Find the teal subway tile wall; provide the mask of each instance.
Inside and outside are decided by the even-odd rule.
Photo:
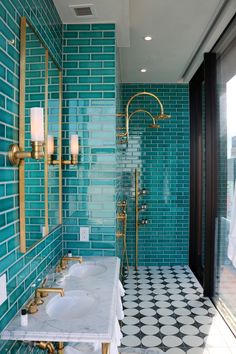
[[[62,252],[62,227],[57,228],[48,238],[43,240],[26,255],[22,255],[19,251],[19,201],[18,168],[10,166],[7,158],[7,154],[10,144],[18,142],[19,110],[19,75],[20,17],[25,15],[36,29],[37,33],[41,36],[57,62],[61,64],[62,38],[62,24],[52,1],[48,0],[39,1],[33,0],[2,0],[0,4],[0,83],[1,90],[0,99],[0,216],[0,275],[7,273],[7,284],[8,298],[0,307],[0,316],[1,330],[11,319],[34,291],[32,285],[36,283],[38,279],[43,277],[51,266],[55,264]],[[24,344],[12,341],[6,342],[0,341],[0,353],[31,352],[29,348]],[[9,42],[15,40],[15,45]]]
[[[136,93],[146,91],[156,94],[163,102],[165,113],[172,115],[170,119],[159,121],[160,129],[154,129],[148,128],[152,122],[149,116],[143,113],[138,113],[131,118],[129,142],[128,147],[121,146],[122,154],[122,185],[125,198],[128,202],[128,218],[127,241],[130,264],[134,265],[135,255],[135,221],[134,176],[135,167],[139,169],[140,174],[139,183],[141,188],[147,188],[148,194],[140,198],[140,204],[147,203],[147,210],[140,213],[140,220],[147,217],[149,224],[139,227],[139,265],[163,265],[188,264],[189,212],[189,130],[188,85],[180,84],[122,84],[123,113],[130,97]],[[135,99],[130,107],[130,112],[140,108],[148,109],[154,115],[159,112],[159,106],[153,98],[146,96],[142,96]]]
[[[26,31],[26,65],[25,96],[25,146],[26,150],[30,150],[31,146],[30,117],[30,109],[33,107],[40,107],[45,109],[45,83],[46,61],[46,53],[45,48],[32,29],[31,26],[27,26]],[[25,216],[27,247],[29,247],[39,240],[42,236],[41,226],[45,224],[44,177],[45,177],[44,160],[35,161],[34,159],[26,159],[24,163],[25,169]]]
[[[118,200],[128,199],[128,222],[127,239],[130,264],[134,265],[135,249],[134,198],[134,170],[137,166],[140,171],[140,187],[145,187],[149,193],[141,200],[147,203],[149,209],[139,216],[149,219],[150,223],[140,228],[139,253],[139,265],[146,265],[188,264],[189,182],[189,131],[188,86],[181,84],[118,84],[118,64],[116,48],[116,33],[114,24],[68,24],[63,26],[51,0],[2,0],[0,6],[0,45],[0,83],[1,87],[0,102],[0,162],[1,166],[0,179],[0,274],[7,273],[8,299],[0,307],[0,330],[6,325],[33,292],[33,287],[59,259],[64,251],[72,250],[74,255],[88,255],[111,256],[122,254],[122,239],[116,240],[116,231],[119,231],[116,222],[116,205]],[[7,157],[9,145],[18,141],[19,109],[19,28],[21,16],[26,16],[43,39],[53,57],[63,68],[63,158],[68,159],[70,155],[69,143],[70,135],[79,133],[81,147],[78,166],[63,166],[63,227],[64,233],[62,241],[62,227],[57,228],[25,255],[19,254],[19,213],[18,168],[10,166]],[[117,145],[116,132],[121,123],[116,117],[116,113],[123,112],[129,97],[142,90],[157,93],[164,105],[165,111],[172,115],[171,119],[160,122],[161,127],[157,130],[150,130],[148,118],[141,113],[133,117],[130,126],[129,146]],[[0,341],[0,351],[10,353],[35,352],[25,344],[18,342]],[[156,114],[157,103],[151,99],[146,97],[137,99],[131,106],[132,110],[141,106]],[[80,226],[89,227],[90,237],[88,242],[80,242]],[[54,100],[56,96],[50,97],[49,114],[52,120],[55,113]],[[52,225],[56,224],[53,219],[55,212],[50,215]],[[51,183],[50,190],[59,188]],[[51,201],[51,210],[55,204],[54,197]],[[10,43],[12,39],[16,40],[14,46]]]
[[[69,157],[69,141],[70,135],[78,132],[80,139],[81,149],[78,166],[66,166],[63,171],[63,190],[64,242],[65,252],[70,249],[76,255],[106,255],[111,256],[115,255],[116,243],[115,235],[116,229],[116,139],[115,135],[116,125],[116,52],[115,24],[86,24],[82,25],[64,25],[63,65],[63,153],[64,157]],[[89,242],[80,242],[80,226],[89,227],[90,233]]]

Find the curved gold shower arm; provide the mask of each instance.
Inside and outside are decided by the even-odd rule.
[[[158,103],[160,106],[161,115],[162,114],[164,114],[164,110],[163,105],[159,98],[154,94],[149,92],[147,92],[143,91],[145,92],[140,92],[132,96],[129,100],[126,106],[126,117],[128,117],[128,115],[129,107],[134,98],[135,98],[141,95],[145,95],[153,97]]]
[[[131,117],[136,113],[143,112],[149,115],[151,118],[153,122],[153,124],[156,124],[154,116],[148,111],[143,109],[138,109],[136,110],[130,114],[129,118],[128,116],[128,121],[130,121]]]
[[[133,100],[134,99],[139,96],[145,95],[153,97],[158,103],[160,107],[160,114],[163,115],[164,115],[164,109],[162,103],[158,97],[154,94],[149,92],[147,92],[143,91],[145,92],[140,92],[132,96],[129,100],[126,106],[126,115],[125,113],[126,121],[126,128],[127,138],[129,134],[129,107],[131,103]]]

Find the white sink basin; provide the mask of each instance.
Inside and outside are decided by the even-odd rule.
[[[54,296],[49,302],[46,306],[46,311],[48,315],[51,319],[60,320],[65,320],[78,319],[82,317],[92,310],[97,303],[97,299],[90,293],[86,291],[81,291],[72,291],[67,291],[63,297],[59,295]]]
[[[69,268],[69,274],[72,276],[79,277],[77,278],[82,278],[90,276],[97,276],[103,273],[107,270],[107,267],[105,265],[96,263],[87,263],[83,264],[76,263]]]

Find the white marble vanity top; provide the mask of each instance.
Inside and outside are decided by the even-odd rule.
[[[65,297],[68,291],[79,290],[87,291],[95,297],[96,301],[96,306],[94,306],[84,315],[80,318],[72,319],[55,320],[50,318],[46,311],[46,307],[49,301],[55,296],[60,296],[56,294],[50,294],[44,299],[44,304],[39,306],[39,311],[35,314],[28,314],[28,327],[21,327],[20,322],[20,313],[17,314],[1,334],[1,338],[7,340],[33,340],[73,342],[86,342],[91,341],[111,342],[116,315],[117,291],[119,276],[119,268],[120,262],[118,258],[114,257],[85,257],[83,264],[90,263],[96,263],[106,266],[106,270],[101,274],[82,278],[78,278],[74,276],[69,276],[60,284],[55,286],[64,288]],[[70,260],[69,267],[76,263]]]

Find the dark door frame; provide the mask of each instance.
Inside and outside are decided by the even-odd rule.
[[[205,296],[213,297],[214,293],[215,248],[215,231],[216,209],[216,149],[216,126],[217,122],[216,113],[216,57],[215,53],[206,53],[204,56],[204,61],[193,77],[190,82],[190,157],[191,161],[190,176],[190,236],[189,259],[190,267],[196,275],[203,287]],[[203,151],[202,142],[202,107],[204,104],[205,110],[206,127],[205,136],[206,142],[205,151],[206,181],[205,188],[206,192],[205,197],[205,241],[204,245],[205,257],[205,262],[203,266],[201,261],[202,247],[202,171],[203,167],[202,162],[202,155]],[[203,81],[205,86],[205,99],[203,103],[202,99],[202,87]]]

